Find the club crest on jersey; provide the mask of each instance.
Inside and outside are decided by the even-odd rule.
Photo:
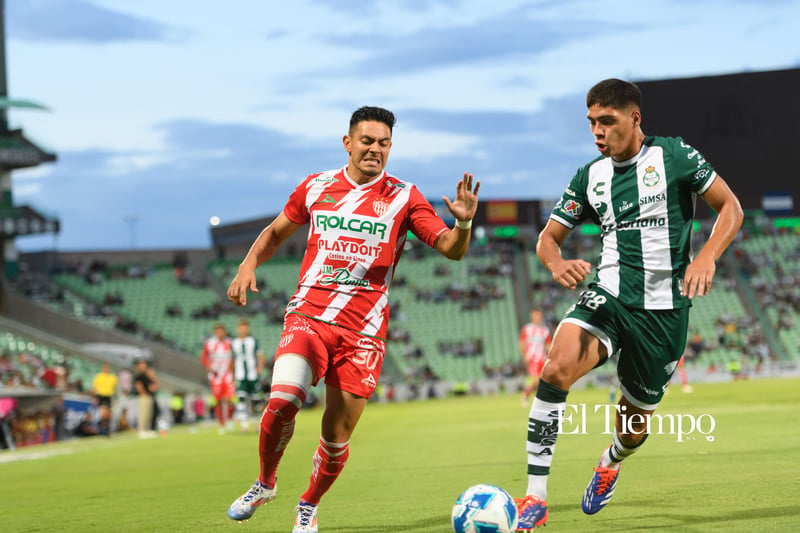
[[[285,334],[287,335],[282,335],[280,340],[279,343],[279,348],[283,348],[290,344],[293,339],[293,334]]]
[[[582,206],[577,202],[573,200],[569,200],[563,205],[563,209],[568,213],[573,216],[579,216],[582,211]]]
[[[378,197],[380,198],[375,199],[372,204],[373,210],[378,217],[383,216],[387,211],[391,200],[383,197]]]
[[[642,179],[644,185],[651,188],[657,185],[660,181],[660,176],[653,165],[652,165],[645,168],[645,172]]]

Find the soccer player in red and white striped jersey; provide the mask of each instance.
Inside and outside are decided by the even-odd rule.
[[[544,322],[542,309],[536,308],[530,311],[530,322],[523,326],[520,332],[519,344],[522,357],[528,373],[528,382],[523,392],[522,405],[529,408],[530,395],[536,391],[541,373],[552,338],[549,327]]]
[[[201,357],[201,363],[207,370],[211,392],[216,401],[215,410],[220,427],[220,434],[225,432],[226,423],[230,418],[229,414],[232,399],[235,393],[235,389],[233,381],[233,356],[230,338],[224,325],[220,323],[214,325],[214,335],[205,341]]]
[[[317,505],[343,469],[349,455],[349,439],[379,379],[389,318],[388,291],[409,231],[448,259],[459,260],[467,253],[480,183],[467,172],[457,184],[455,199],[442,198],[457,223],[450,229],[414,185],[388,174],[384,170],[392,144],[393,113],[378,107],[361,107],[353,113],[343,145],[349,157],[345,168],[312,174],[294,190],[281,214],[257,237],[229,287],[228,298],[239,307],[247,304],[247,291],[257,292],[255,269],[270,258],[286,238],[308,223],[308,242],[299,277],[298,287],[287,306],[284,328],[276,353],[270,399],[261,421],[259,452],[261,471],[255,484],[229,507],[228,516],[236,521],[250,518],[259,505],[273,500],[276,494],[276,469],[293,432],[295,416],[305,402],[310,386],[325,378],[326,396],[319,446],[314,456],[310,484],[296,508],[295,533],[317,532]]]

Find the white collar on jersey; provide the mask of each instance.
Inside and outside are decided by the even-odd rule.
[[[365,188],[370,186],[376,183],[385,177],[387,173],[385,170],[381,172],[381,174],[374,179],[366,183],[360,185],[353,180],[349,175],[347,171],[347,165],[341,169],[346,179],[356,188]]]

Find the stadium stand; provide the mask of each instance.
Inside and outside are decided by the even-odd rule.
[[[388,354],[405,378],[414,381],[436,380],[467,381],[484,379],[497,373],[512,374],[518,358],[516,343],[518,322],[509,261],[500,254],[484,250],[473,251],[460,262],[452,262],[421,247],[414,247],[399,264],[391,294],[392,321],[390,327]]]
[[[78,357],[69,357],[61,350],[26,337],[4,330],[0,335],[0,357],[4,361],[0,368],[0,379],[5,387],[14,387],[83,392],[87,384],[91,383],[93,377],[100,369],[100,364],[87,361]]]
[[[784,231],[760,235],[752,235],[738,243],[736,253],[739,273],[747,287],[752,290],[752,296],[757,306],[763,310],[770,328],[776,332],[787,359],[800,361],[800,333],[797,326],[800,315],[800,234]]]
[[[397,271],[390,296],[392,309],[385,377],[395,383],[468,382],[521,374],[516,338],[530,306],[544,307],[547,321],[554,326],[580,293],[567,291],[553,282],[550,273],[541,265],[531,247],[505,245],[491,240],[475,244],[462,262],[451,262],[411,240]],[[113,267],[96,271],[62,273],[54,276],[56,296],[31,295],[94,325],[125,330],[146,339],[159,341],[196,357],[215,322],[222,322],[232,334],[239,317],[248,316],[254,333],[268,354],[279,340],[285,303],[296,288],[300,258],[281,256],[259,267],[259,292],[244,309],[236,308],[225,299],[225,289],[239,264],[232,260],[213,260],[198,268],[177,269],[171,265]],[[695,299],[689,333],[702,339],[702,350],[687,349],[690,365],[706,372],[727,372],[731,362],[760,363],[776,360],[800,358],[800,337],[792,325],[797,323],[797,259],[800,255],[798,234],[746,236],[719,266],[714,289],[707,297]],[[576,232],[564,244],[565,256],[595,259],[600,244],[595,236]],[[529,290],[520,290],[514,280],[521,275]],[[598,371],[600,377],[614,372],[609,364]],[[777,295],[769,288],[776,285],[781,289]],[[777,350],[770,335],[781,344]]]

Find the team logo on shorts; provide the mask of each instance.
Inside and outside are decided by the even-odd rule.
[[[287,335],[282,335],[280,340],[279,343],[279,348],[283,348],[289,345],[293,339],[293,334],[285,334]]]
[[[372,373],[369,373],[367,377],[361,380],[361,383],[366,385],[373,389],[376,387],[377,383]]]
[[[357,340],[357,347],[362,349],[377,350],[383,351],[385,349],[385,345],[380,340],[364,337]]]
[[[389,204],[390,204],[391,200],[383,197],[379,197],[373,201],[372,205],[373,209],[377,216],[383,216],[387,212]]]
[[[649,187],[653,187],[657,185],[660,181],[660,176],[652,165],[645,168],[645,172],[642,179],[645,186]]]

